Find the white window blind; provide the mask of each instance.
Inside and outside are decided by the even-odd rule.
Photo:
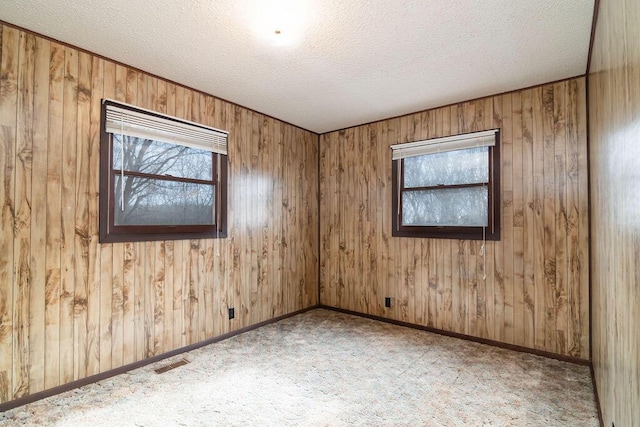
[[[192,148],[210,151],[216,153],[227,155],[227,148],[228,132],[223,131],[198,124],[173,118],[168,116],[120,103],[110,101],[106,106],[105,132],[109,133],[118,134],[176,144]],[[130,107],[140,111],[135,111],[125,107]]]
[[[398,160],[410,157],[436,153],[480,147],[495,146],[495,137],[498,129],[472,133],[419,141],[393,145],[391,147],[393,160]]]

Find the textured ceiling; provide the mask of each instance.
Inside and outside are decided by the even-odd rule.
[[[46,0],[0,0],[0,19],[245,106],[318,133],[325,132],[407,113],[583,74],[586,68],[594,0],[210,0]]]

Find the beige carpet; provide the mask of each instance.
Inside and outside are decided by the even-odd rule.
[[[325,310],[317,309],[153,365],[0,414],[0,425],[105,426],[196,426],[216,425],[237,426],[251,425],[264,426],[308,425],[313,426],[378,425],[409,426],[599,426],[588,368],[532,355],[510,351]],[[191,363],[159,375],[153,369],[186,357]]]

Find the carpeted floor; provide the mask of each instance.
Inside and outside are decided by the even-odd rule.
[[[402,426],[599,426],[588,367],[543,358],[325,310],[317,309],[194,351],[115,377],[0,414],[0,425],[95,426],[198,426],[212,425],[243,426],[249,425],[272,426],[302,425],[307,426],[384,425]],[[153,369],[184,358],[192,362],[162,374],[156,374]]]

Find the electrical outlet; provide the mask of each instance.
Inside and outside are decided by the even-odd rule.
[[[385,307],[390,308],[392,305],[392,298],[390,297],[385,297]]]
[[[233,308],[229,308],[229,320],[234,319],[235,315],[235,309]]]

